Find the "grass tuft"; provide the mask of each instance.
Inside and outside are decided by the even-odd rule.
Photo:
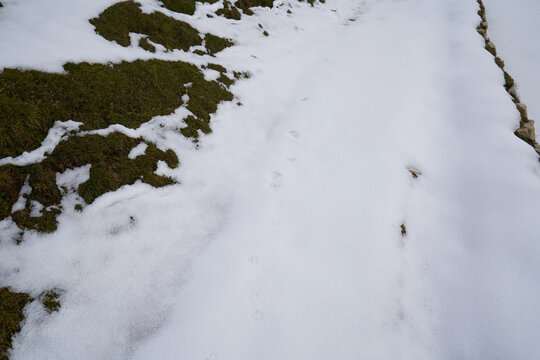
[[[41,295],[42,300],[42,304],[48,313],[50,314],[59,310],[61,306],[61,305],[58,299],[59,299],[60,294],[55,290],[51,290]]]
[[[23,309],[32,299],[28,294],[12,292],[12,291],[5,287],[0,289],[0,360],[8,360],[7,352],[12,348],[12,337],[21,330],[20,324],[24,319]]]

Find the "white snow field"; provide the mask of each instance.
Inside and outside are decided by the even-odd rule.
[[[210,60],[177,51],[156,56],[203,63],[209,61],[253,74],[231,88],[238,100],[221,105],[212,121],[213,133],[201,138],[199,149],[171,129],[187,114],[181,110],[143,125],[136,133],[178,152],[181,163],[179,170],[161,169],[181,180],[181,184],[158,189],[139,183],[105,195],[79,213],[67,210],[60,217],[59,231],[49,235],[27,232],[21,245],[0,241],[0,280],[15,289],[36,294],[54,287],[63,289],[60,311],[49,315],[37,301],[25,308],[27,319],[15,340],[11,359],[213,359],[237,360],[446,359],[533,360],[540,354],[540,163],[533,149],[513,134],[520,117],[503,86],[503,76],[475,29],[479,21],[477,0],[329,0],[314,7],[293,1],[275,9],[257,9],[255,15],[237,22],[205,17],[217,4],[200,6],[193,18],[177,14],[200,29],[236,39],[237,44]],[[0,18],[0,36],[0,66],[21,66],[53,70],[67,60],[107,61],[148,56],[136,48],[122,48],[99,38],[86,21],[114,1],[57,1],[58,9],[39,0],[3,0]],[[527,98],[524,78],[538,70],[512,61],[511,38],[500,50],[531,108],[540,83],[530,82]],[[492,4],[499,3],[499,12],[489,30],[498,46],[505,35],[503,1],[485,0],[489,19]],[[88,37],[89,47],[70,47],[69,33]],[[4,239],[17,230],[11,222],[0,223]],[[538,61],[537,32],[526,34]],[[533,1],[511,1],[526,14]],[[407,168],[419,169],[422,174],[415,180]],[[38,6],[48,13],[41,21]],[[263,37],[260,22],[271,36]],[[509,28],[523,24],[512,19]]]

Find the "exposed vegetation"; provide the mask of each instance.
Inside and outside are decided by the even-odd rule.
[[[126,184],[133,184],[137,179],[156,187],[164,186],[173,183],[172,179],[154,174],[158,160],[163,160],[171,167],[175,167],[179,164],[176,155],[170,150],[164,152],[156,148],[154,144],[150,144],[143,155],[139,156],[132,160],[128,159],[129,151],[139,143],[141,139],[134,139],[119,133],[114,133],[106,137],[97,135],[79,136],[74,136],[65,141],[61,142],[47,159],[40,163],[18,168],[19,176],[19,181],[28,175],[32,192],[27,196],[25,209],[14,212],[12,217],[19,227],[25,229],[34,229],[44,232],[51,232],[57,229],[56,217],[60,212],[59,206],[62,199],[62,193],[68,189],[59,189],[56,184],[56,173],[84,165],[91,164],[90,177],[87,181],[80,185],[77,191],[87,204],[91,203],[98,197],[106,192],[113,191]],[[44,206],[43,216],[37,217],[30,216],[30,201],[36,201]]]
[[[198,68],[190,63],[155,60],[145,61],[139,60],[131,63],[125,62],[116,65],[86,64],[65,64],[66,74],[56,74],[8,69],[0,74],[0,113],[5,120],[0,126],[0,153],[2,157],[19,154],[26,150],[38,147],[55,120],[72,120],[84,122],[83,129],[100,129],[112,124],[122,124],[133,129],[155,116],[169,114],[183,104],[182,96],[186,94],[190,97],[186,106],[194,115],[186,119],[187,126],[180,131],[186,136],[198,138],[198,129],[205,133],[211,132],[209,125],[210,115],[215,112],[220,101],[232,101],[232,94],[217,81],[206,81]],[[168,184],[172,181],[152,175],[157,160],[168,159],[171,166],[174,162],[172,152],[162,153],[151,144],[144,155],[130,161],[126,155],[139,141],[116,133],[105,138],[97,135],[83,137],[73,136],[59,144],[55,150],[42,163],[21,167],[6,165],[0,167],[0,219],[9,216],[12,207],[19,197],[19,191],[28,175],[32,191],[27,197],[27,206],[33,199],[45,206],[41,217],[31,217],[29,206],[13,214],[13,219],[22,228],[30,228],[42,231],[54,231],[62,195],[56,185],[56,173],[79,166],[92,164],[90,180],[79,187],[79,194],[89,204],[98,196],[140,179],[156,187]],[[232,83],[227,77],[219,77],[222,83],[228,85]],[[188,83],[192,86],[182,86]]]
[[[138,45],[142,48],[147,51],[153,52],[153,54],[156,50],[155,46],[150,43],[147,38],[141,38],[139,41]]]
[[[405,224],[401,224],[400,227],[401,229],[400,233],[401,231],[401,236],[403,237],[407,235],[407,230]]]
[[[23,310],[26,304],[32,300],[28,294],[12,292],[7,288],[5,287],[0,289],[0,360],[8,360],[7,353],[12,347],[12,339],[14,335],[20,331],[20,323],[24,318]]]
[[[217,15],[222,15],[228,19],[241,20],[241,14],[239,10],[240,8],[244,14],[248,15],[252,15],[255,13],[250,9],[253,7],[273,7],[274,0],[238,0],[232,5],[228,0],[224,0],[223,5],[225,6],[217,11],[216,12]]]
[[[81,130],[101,129],[117,123],[134,129],[155,116],[169,114],[183,105],[194,114],[185,119],[186,126],[178,131],[197,140],[199,133],[210,133],[209,120],[220,102],[233,100],[233,96],[226,88],[235,82],[226,75],[227,69],[214,63],[207,66],[221,73],[217,81],[206,81],[201,71],[194,65],[180,61],[138,60],[116,64],[69,63],[64,65],[65,73],[61,74],[5,69],[0,75],[0,158],[14,156],[39,147],[56,120],[72,120],[82,122]],[[179,160],[172,150],[163,151],[148,142],[145,153],[129,160],[128,153],[144,139],[134,139],[119,133],[113,133],[107,136],[88,135],[72,132],[41,162],[26,166],[0,165],[0,220],[10,216],[21,229],[33,229],[43,232],[53,232],[57,226],[56,218],[62,211],[61,200],[66,193],[74,191],[89,205],[105,192],[113,191],[124,185],[140,181],[158,187],[174,183],[171,178],[154,174],[159,160],[165,161],[170,168],[178,166]],[[180,49],[186,51],[196,45],[205,45],[207,51],[195,50],[198,55],[212,55],[232,45],[232,41],[210,34],[203,37],[191,25],[157,12],[145,15],[135,1],[124,1],[108,8],[96,18],[90,20],[98,34],[123,46],[131,46],[130,33],[144,34],[137,44],[146,51],[155,52],[156,48],[152,43],[163,45],[167,50]],[[18,332],[24,318],[23,309],[27,303],[33,300],[29,295],[13,292],[6,288],[0,288],[0,360],[7,359],[7,351],[11,348],[13,335]],[[73,189],[59,188],[56,182],[56,174],[89,164],[90,168],[89,179]],[[37,297],[48,313],[60,310],[59,290],[51,290]],[[190,14],[195,11],[195,0],[164,0],[163,5],[170,10]],[[23,209],[12,212],[12,207],[22,195]],[[20,195],[21,189],[27,181],[31,189],[29,193]],[[234,78],[249,77],[248,73],[234,72]],[[76,203],[75,210],[82,211],[83,203]],[[198,0],[198,2],[214,3],[218,0]],[[184,94],[190,99],[184,104]],[[16,242],[22,241],[22,231]]]
[[[156,116],[172,113],[175,109],[183,104],[182,96],[187,93],[190,98],[187,107],[198,117],[207,121],[216,109],[220,101],[232,99],[232,95],[218,83],[204,80],[203,75],[197,67],[189,63],[154,60],[145,61],[140,60],[112,65],[82,63],[78,64],[68,63],[64,67],[68,74],[55,74],[36,71],[22,71],[14,69],[6,69],[0,75],[0,118],[4,119],[0,125],[0,157],[16,156],[27,150],[37,148],[41,143],[56,120],[71,120],[84,122],[83,129],[100,129],[112,124],[122,124],[128,127],[134,128]],[[181,85],[191,83],[191,87],[187,88]]]
[[[219,9],[216,11],[216,15],[220,16],[221,15],[228,19],[240,20],[241,18],[241,14],[239,10],[234,6],[232,6],[230,2],[226,0],[224,0],[223,4],[224,6],[223,8]]]
[[[213,4],[219,0],[162,0],[163,6],[168,9],[175,12],[184,13],[189,15],[193,15],[195,11],[196,7],[196,2],[207,3]]]
[[[315,6],[314,5],[316,1],[317,0],[297,0],[300,2],[306,2],[310,4],[311,6]],[[320,3],[324,4],[325,2],[325,0],[319,0]]]
[[[95,26],[95,31],[108,40],[114,41],[123,46],[130,46],[131,44],[129,33],[139,33],[147,35],[149,40],[162,45],[169,50],[178,49],[186,51],[192,46],[201,44],[202,40],[197,30],[188,24],[184,22],[174,19],[159,12],[154,12],[150,14],[143,13],[140,8],[140,4],[130,1],[126,1],[115,4],[104,11],[96,18],[91,19],[89,22]]]
[[[50,314],[59,310],[61,306],[61,305],[58,299],[59,299],[60,294],[55,290],[50,290],[41,296],[42,300],[42,304],[48,313]]]
[[[272,8],[273,6],[273,0],[237,0],[234,4],[237,8],[242,9],[243,13],[247,15],[252,15],[254,14],[252,10],[250,9],[253,7],[267,7]]]
[[[220,51],[235,44],[231,41],[211,34],[206,34],[205,37],[205,46],[207,50],[208,54],[213,55]]]

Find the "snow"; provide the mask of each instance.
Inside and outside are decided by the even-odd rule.
[[[43,141],[40,147],[31,151],[26,151],[22,154],[16,157],[6,157],[0,159],[0,166],[7,164],[12,164],[18,166],[23,166],[43,161],[46,157],[46,154],[52,152],[59,142],[67,138],[69,132],[78,130],[82,123],[69,120],[67,121],[56,121],[51,129],[50,128],[46,137]]]
[[[134,159],[139,156],[145,154],[145,152],[148,146],[146,143],[142,142],[141,142],[131,150],[127,157],[130,159]]]
[[[72,168],[74,169],[67,169],[62,173],[57,173],[56,178],[56,182],[59,188],[64,188],[70,190],[76,190],[79,185],[87,181],[90,177],[90,173],[91,163],[83,166],[77,167]],[[132,151],[136,149],[139,145],[132,150]],[[145,145],[147,144],[141,143]]]
[[[233,87],[237,101],[221,104],[212,121],[213,134],[201,136],[198,149],[175,130],[189,112],[183,106],[169,116],[157,117],[135,130],[115,125],[95,133],[122,132],[177,151],[182,166],[178,169],[159,168],[178,179],[180,184],[158,189],[139,183],[102,196],[80,213],[73,210],[74,198],[65,198],[58,231],[50,235],[28,232],[20,245],[0,241],[0,271],[2,282],[33,295],[55,287],[63,289],[60,312],[47,315],[37,302],[25,309],[27,320],[15,341],[11,359],[353,359],[537,359],[540,318],[537,270],[540,265],[540,205],[540,166],[534,150],[512,134],[520,118],[503,85],[502,75],[475,29],[479,21],[476,1],[381,0],[377,1],[327,0],[325,5],[310,6],[291,1],[292,15],[286,15],[287,6],[261,10],[239,22],[201,20],[200,30],[229,35],[239,43],[211,61],[253,74]],[[69,35],[54,40],[66,53],[52,54],[51,38],[44,34],[42,66],[22,54],[0,55],[0,63],[51,68],[69,59],[102,59],[135,56],[135,50],[102,43],[91,50],[67,47]],[[73,1],[66,5],[56,24],[38,24],[35,28],[75,26],[89,45],[98,41],[82,20],[97,15],[107,4]],[[37,10],[14,1],[4,3],[0,16],[34,16]],[[19,35],[21,49],[40,35],[31,28]],[[1,236],[7,239],[14,229],[3,220]],[[257,24],[261,22],[271,35],[263,37]],[[412,166],[422,174],[415,180],[408,170]],[[0,23],[0,34],[16,25]],[[203,15],[207,5],[199,7],[194,19]],[[176,52],[165,56],[181,58],[187,55]],[[407,235],[401,237],[401,224],[406,225]]]

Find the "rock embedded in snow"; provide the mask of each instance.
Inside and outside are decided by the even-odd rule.
[[[518,98],[518,93],[515,85],[513,85],[508,89],[508,93],[513,96],[513,97]]]
[[[520,128],[518,128],[515,132],[516,136],[531,144],[535,144],[535,131],[534,122],[533,120],[529,120],[525,121],[523,119],[520,123]]]
[[[516,106],[517,110],[520,112],[522,119],[528,119],[528,116],[527,107],[525,103],[517,103]]]
[[[497,52],[496,51],[496,47],[494,43],[490,40],[487,40],[486,45],[485,47],[487,51],[488,51],[495,56]]]
[[[413,178],[418,178],[422,173],[421,171],[413,167],[407,167],[407,169],[411,174]]]

